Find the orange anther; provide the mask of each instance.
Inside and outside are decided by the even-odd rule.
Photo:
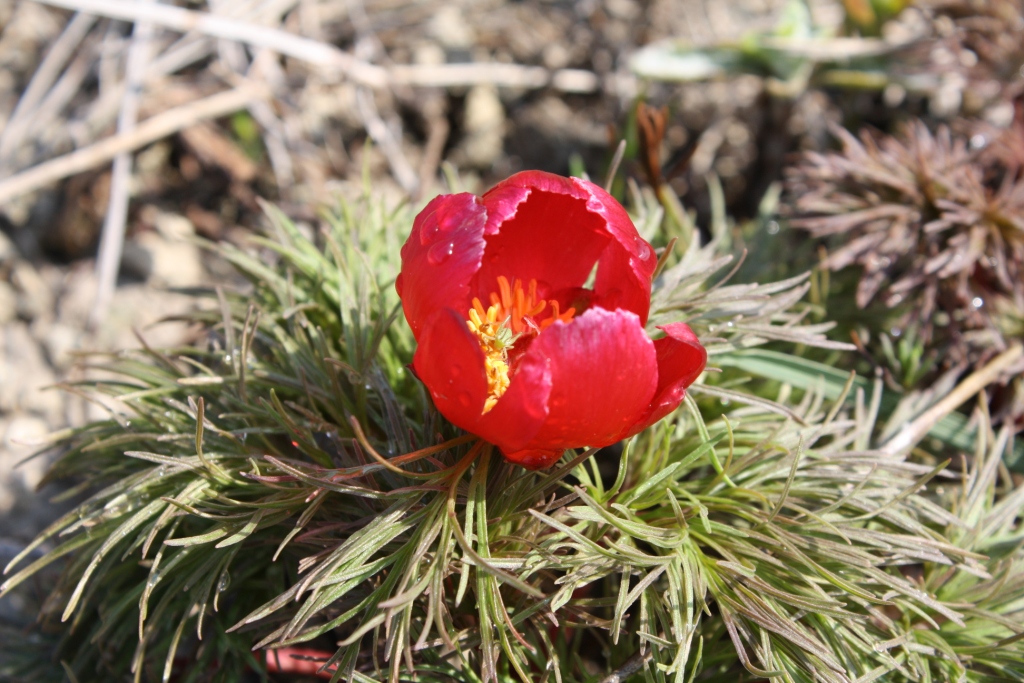
[[[486,310],[483,305],[479,298],[474,297],[472,301],[473,309],[477,312],[481,319],[486,319]]]
[[[500,300],[502,305],[506,310],[511,308],[512,300],[510,285],[508,279],[504,276],[499,276],[497,279],[500,292]]]
[[[514,284],[513,293],[513,297],[514,301],[511,313],[511,318],[513,331],[518,334],[522,332],[523,324],[522,318],[526,310],[525,294],[521,286],[520,280],[516,279]]]
[[[474,296],[467,323],[468,329],[477,339],[484,354],[488,386],[488,396],[483,410],[484,414],[492,409],[509,386],[510,375],[514,373],[508,351],[514,348],[517,340],[526,335],[536,335],[556,321],[569,322],[575,314],[575,308],[570,308],[561,313],[557,300],[537,299],[537,283],[535,279],[531,279],[525,289],[521,280],[517,277],[511,284],[506,276],[498,276],[498,292],[491,292],[488,297],[490,304],[485,310],[482,300]],[[550,306],[550,313],[543,321],[536,318]]]

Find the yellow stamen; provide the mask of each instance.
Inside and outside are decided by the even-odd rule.
[[[500,275],[497,279],[498,291],[489,294],[490,306],[485,309],[479,298],[473,298],[466,323],[469,330],[477,339],[485,356],[485,371],[488,384],[488,395],[482,412],[486,413],[493,409],[510,384],[510,371],[509,352],[516,340],[525,335],[535,335],[558,320],[568,323],[573,317],[576,309],[570,308],[562,314],[556,300],[537,300],[537,280],[531,279],[525,290],[519,278],[510,283],[506,277]],[[550,310],[549,316],[539,321],[534,318],[546,310]]]

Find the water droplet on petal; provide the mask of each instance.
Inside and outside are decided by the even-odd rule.
[[[890,331],[891,336],[896,337],[897,337],[901,336],[902,332],[901,328],[897,327],[893,327]]]
[[[434,265],[439,265],[449,258],[454,252],[454,242],[441,242],[431,247],[428,251],[427,256],[429,262]]]
[[[648,243],[640,237],[636,237],[637,256],[642,261],[647,261],[650,257],[652,253],[652,249]]]
[[[451,231],[459,225],[460,219],[458,215],[441,215],[435,222],[431,222],[424,226],[420,233],[420,240],[423,245],[429,244],[436,241]]]
[[[472,403],[470,395],[468,392],[463,391],[458,394],[458,400],[461,405],[468,408]]]
[[[445,213],[438,222],[437,228],[438,234],[447,234],[460,225],[463,220],[462,214],[457,212],[455,213]]]
[[[984,304],[984,300],[980,297],[974,297],[971,302],[972,307],[976,309],[980,309]]]
[[[780,230],[780,226],[778,222],[774,220],[770,220],[766,226],[766,230],[769,235],[773,235],[778,234]]]
[[[457,365],[452,365],[450,370],[450,374],[452,378],[457,378],[461,376],[462,370],[461,366]]]
[[[420,232],[420,242],[424,245],[434,242],[439,237],[440,231],[440,226],[436,223],[429,223],[424,226]]]

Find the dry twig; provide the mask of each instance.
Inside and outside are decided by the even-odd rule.
[[[429,117],[427,121],[428,133],[423,155],[419,170],[419,179],[418,194],[412,197],[416,200],[431,185],[437,176],[437,172],[442,160],[445,145],[448,139],[450,128],[447,119],[438,112]]]
[[[95,22],[95,16],[79,13],[70,20],[61,34],[51,46],[42,62],[36,70],[7,123],[0,134],[0,163],[7,159],[35,119],[35,113],[68,62],[73,56]]]
[[[201,121],[230,114],[246,107],[254,100],[269,97],[267,90],[258,84],[247,83],[239,87],[188,103],[149,118],[130,133],[113,136],[63,156],[50,160],[0,182],[0,205],[22,194],[36,190],[58,180],[95,168],[109,162],[122,152],[135,150],[196,124]]]
[[[213,37],[237,41],[258,47],[269,48],[281,54],[322,67],[339,71],[358,83],[374,87],[386,86],[388,80],[387,72],[380,67],[368,64],[331,45],[302,37],[285,31],[227,17],[160,4],[154,5],[141,4],[127,0],[45,0],[46,4],[132,22],[146,21],[182,32],[194,31]]]
[[[148,6],[124,0],[40,0],[50,5],[127,21],[149,21],[177,31],[195,31],[212,37],[238,41],[257,47],[262,47],[348,77],[357,84],[373,88],[383,88],[396,85],[411,85],[425,87],[447,87],[491,84],[499,87],[532,88],[550,87],[565,92],[595,92],[601,85],[599,77],[591,71],[576,69],[561,69],[553,72],[545,68],[502,63],[486,63],[427,65],[396,65],[386,68],[365,62],[332,45],[246,21],[166,5]]]
[[[645,652],[637,652],[632,656],[618,669],[602,679],[600,683],[621,683],[640,670],[653,658],[653,653],[650,648]]]
[[[399,142],[377,111],[371,92],[364,88],[359,88],[356,94],[357,108],[367,132],[386,158],[396,180],[409,195],[414,195],[417,191],[420,182],[417,174],[403,153]]]
[[[894,455],[905,452],[922,439],[940,420],[987,386],[998,379],[1001,374],[1016,363],[1024,354],[1024,348],[1020,344],[1016,344],[967,377],[949,394],[911,422],[907,424],[893,437],[879,449],[883,453]]]
[[[104,219],[96,266],[98,287],[89,320],[90,327],[94,329],[103,322],[113,295],[122,254],[130,195],[129,187],[132,169],[132,157],[128,150],[118,153],[113,162],[108,210]],[[146,21],[135,25],[131,44],[127,57],[125,90],[118,119],[117,135],[128,135],[136,128],[140,99],[154,26]],[[150,4],[154,0],[142,0]]]

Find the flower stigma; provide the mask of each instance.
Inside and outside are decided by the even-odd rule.
[[[485,356],[485,370],[488,386],[488,394],[482,413],[486,415],[495,405],[510,385],[510,374],[514,374],[509,353],[520,338],[535,336],[556,321],[569,322],[575,314],[576,308],[570,308],[561,313],[558,301],[551,299],[537,299],[537,280],[531,279],[525,289],[521,280],[517,278],[511,284],[506,276],[498,276],[498,292],[492,292],[489,297],[490,304],[486,309],[479,298],[474,297],[466,322],[469,330],[476,338]],[[547,316],[539,317],[546,312]]]

